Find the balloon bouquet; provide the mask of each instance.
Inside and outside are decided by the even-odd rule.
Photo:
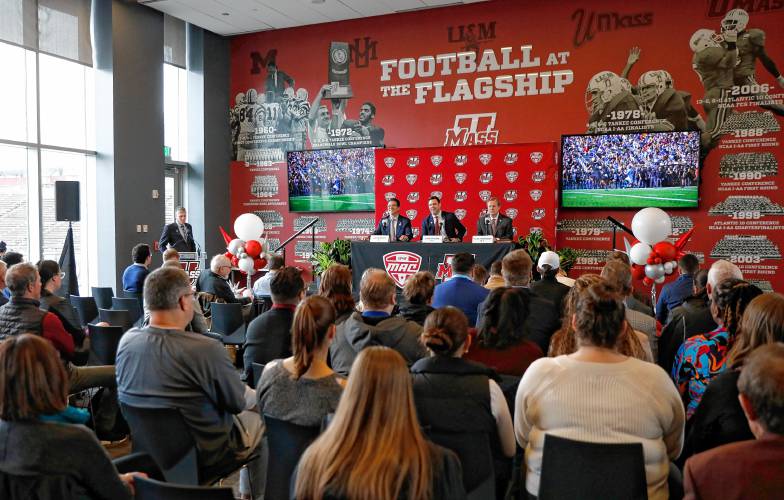
[[[231,260],[232,266],[237,268],[247,276],[247,284],[246,293],[250,292],[252,275],[266,266],[267,261],[264,255],[264,245],[265,241],[261,236],[264,231],[264,223],[256,214],[246,213],[237,217],[234,223],[234,232],[237,237],[232,239],[221,226],[220,230],[227,244],[227,251],[225,255]]]
[[[639,280],[646,286],[663,283],[668,275],[672,274],[677,267],[677,260],[685,254],[683,248],[695,229],[693,228],[679,238],[674,244],[665,239],[672,234],[672,224],[670,216],[664,211],[658,208],[651,207],[640,210],[632,219],[632,231],[636,241],[631,244],[627,243],[627,252],[632,263],[632,272],[634,279]],[[655,298],[655,287],[652,287],[651,293]]]

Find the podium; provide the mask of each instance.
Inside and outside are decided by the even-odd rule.
[[[188,274],[192,287],[195,287],[198,279],[201,273],[206,267],[206,262],[207,254],[203,252],[179,252],[181,268]]]

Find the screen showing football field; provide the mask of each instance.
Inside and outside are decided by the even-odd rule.
[[[566,208],[635,208],[648,207],[681,208],[698,207],[698,198],[700,141],[698,132],[673,132],[669,133],[652,133],[564,136],[562,140],[561,205]]]
[[[288,153],[288,171],[289,209],[293,212],[338,212],[375,211],[375,156],[373,148],[348,149],[297,151]]]

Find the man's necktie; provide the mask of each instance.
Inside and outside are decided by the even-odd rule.
[[[491,233],[494,237],[495,235],[497,224],[497,220],[496,218],[492,218],[491,221]]]
[[[441,228],[438,216],[434,216],[435,224],[435,233],[436,235],[440,235],[441,233]]]
[[[187,241],[187,234],[185,230],[185,226],[181,224],[179,226],[179,231],[184,241]]]
[[[390,232],[390,241],[395,241],[396,237],[396,218],[392,218],[394,219],[391,219]]]

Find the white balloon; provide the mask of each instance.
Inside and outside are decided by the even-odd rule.
[[[254,271],[254,260],[248,257],[246,257],[239,260],[238,264],[238,268],[246,273],[250,273]]]
[[[647,265],[647,260],[652,250],[652,249],[648,244],[642,243],[637,243],[631,247],[629,254],[630,259],[634,264],[643,265]]]
[[[673,262],[671,261],[667,262],[666,262],[663,264],[665,272],[668,275],[672,273],[674,269]]]
[[[239,255],[240,260],[241,259],[244,259],[248,257],[248,254],[246,252],[242,251]]]
[[[665,276],[661,276],[661,277],[654,280],[656,284],[662,284],[666,280]]]
[[[231,241],[227,247],[228,252],[236,256],[239,252],[239,248],[243,246],[245,243],[242,239],[236,238],[232,240]]]
[[[667,238],[672,232],[672,223],[669,215],[664,211],[658,208],[652,207],[641,209],[633,218],[632,223],[632,231],[635,237],[640,241],[649,245],[653,245]]]
[[[645,266],[645,274],[649,279],[655,280],[665,275],[664,267],[660,264],[649,264]]]
[[[234,223],[234,231],[238,238],[245,240],[254,240],[259,238],[264,231],[264,224],[261,218],[252,213],[246,213],[238,216]]]

